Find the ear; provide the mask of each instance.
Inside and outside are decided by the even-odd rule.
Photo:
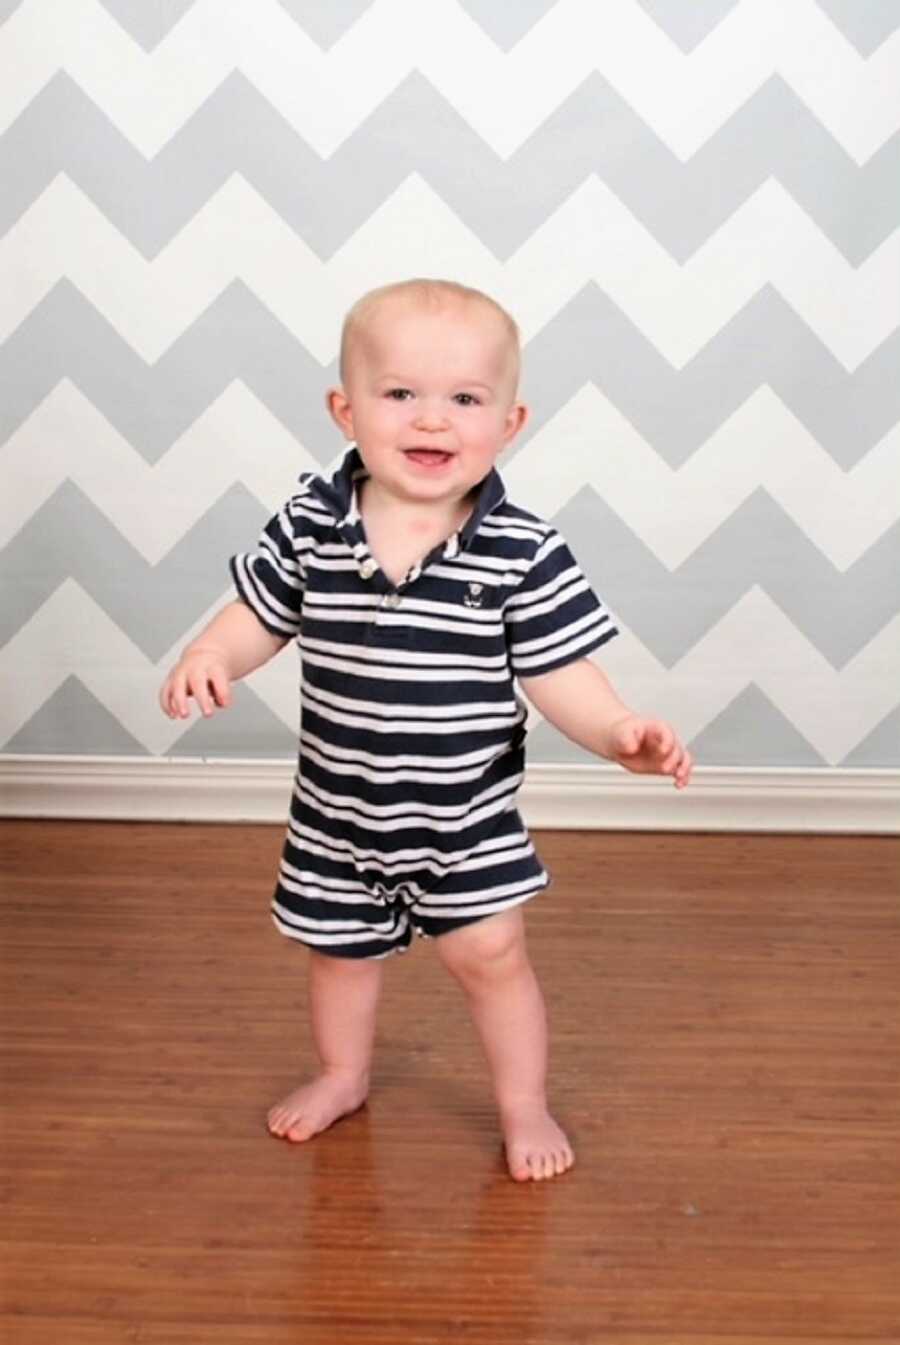
[[[514,403],[510,408],[506,416],[503,434],[503,441],[504,445],[511,443],[524,426],[528,418],[529,411],[526,405],[519,403]]]
[[[347,440],[355,440],[351,402],[341,386],[327,390],[326,399],[326,406],[332,418]]]

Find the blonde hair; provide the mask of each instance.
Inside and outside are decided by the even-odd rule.
[[[425,308],[438,309],[446,304],[448,300],[470,304],[477,303],[488,306],[500,319],[506,332],[515,363],[516,384],[518,380],[520,357],[520,332],[515,320],[498,302],[482,291],[450,280],[426,278],[413,278],[376,288],[366,293],[355,302],[346,314],[342,328],[340,350],[340,378],[345,381],[349,353],[354,337],[384,302],[394,298],[406,299]]]

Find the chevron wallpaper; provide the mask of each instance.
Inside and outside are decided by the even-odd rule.
[[[164,719],[154,700],[163,668],[229,593],[226,556],[248,543],[303,469],[330,466],[344,448],[323,411],[343,311],[362,289],[410,274],[448,275],[491,291],[518,316],[526,339],[524,395],[534,410],[530,430],[502,468],[514,499],[556,521],[627,632],[602,659],[630,701],[674,718],[704,764],[750,766],[898,766],[900,750],[900,3],[878,0],[158,0],[0,0],[0,745],[6,753],[267,757],[294,752],[297,668],[289,652],[242,687],[233,712],[190,727]],[[545,725],[536,726],[532,761],[585,760]]]

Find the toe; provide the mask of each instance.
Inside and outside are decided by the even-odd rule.
[[[308,1140],[315,1133],[314,1128],[307,1123],[302,1122],[298,1122],[288,1128],[284,1133],[286,1138],[290,1141],[299,1143]]]
[[[528,1155],[513,1147],[507,1150],[507,1164],[511,1177],[516,1181],[521,1182],[531,1180],[532,1174],[529,1164]]]
[[[544,1179],[547,1174],[545,1170],[545,1156],[539,1152],[530,1156],[530,1166],[533,1179],[539,1181]]]
[[[288,1128],[295,1116],[282,1102],[270,1109],[268,1116],[268,1122],[271,1129],[276,1133],[280,1135]]]

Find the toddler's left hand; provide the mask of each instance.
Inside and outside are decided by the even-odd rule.
[[[656,773],[673,777],[676,788],[683,789],[689,783],[693,766],[692,756],[683,746],[672,728],[664,721],[644,719],[637,716],[626,716],[611,728],[610,755],[618,764],[635,773]]]

